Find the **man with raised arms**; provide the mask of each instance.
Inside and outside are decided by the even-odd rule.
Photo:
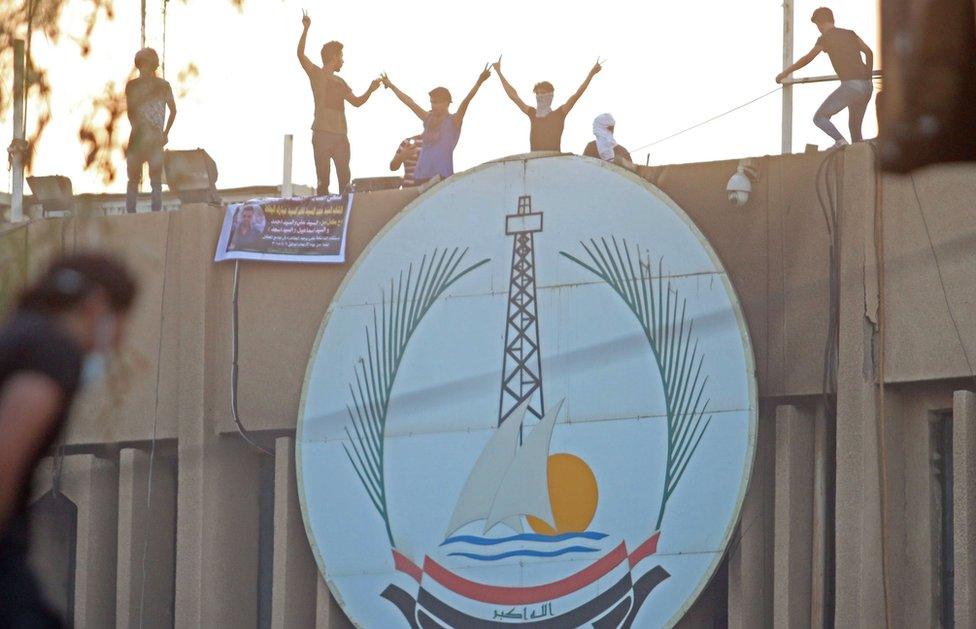
[[[414,181],[418,186],[437,175],[444,179],[454,174],[453,153],[459,139],[463,122],[469,106],[481,86],[490,76],[490,68],[486,65],[472,88],[454,113],[450,114],[451,94],[446,87],[437,87],[429,92],[430,102],[430,111],[423,109],[416,102],[394,85],[387,75],[382,76],[383,84],[394,92],[401,101],[423,121],[422,146],[414,172]]]
[[[574,94],[562,106],[552,109],[554,87],[549,81],[538,82],[533,89],[536,100],[536,107],[531,107],[522,101],[517,92],[504,76],[501,69],[501,56],[493,66],[507,95],[530,120],[530,151],[561,151],[561,138],[566,117],[586,90],[592,79],[602,69],[599,61],[592,67],[586,78]]]
[[[344,104],[348,102],[355,107],[361,107],[381,84],[379,79],[374,80],[365,93],[357,97],[343,79],[336,74],[344,66],[343,45],[337,41],[329,41],[321,48],[322,67],[315,65],[305,54],[305,45],[311,21],[307,14],[302,15],[303,30],[297,47],[297,56],[309,79],[314,101],[314,117],[312,127],[312,141],[317,180],[317,195],[328,195],[331,172],[330,161],[335,163],[340,194],[346,191],[351,177],[349,165],[351,153],[346,122]]]

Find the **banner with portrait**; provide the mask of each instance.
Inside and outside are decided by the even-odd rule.
[[[231,204],[227,206],[215,256],[215,261],[244,259],[283,262],[314,263],[344,263],[349,218],[353,200],[353,193],[343,196],[337,195],[302,198],[266,198]]]

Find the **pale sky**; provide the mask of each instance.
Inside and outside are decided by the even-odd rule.
[[[533,103],[531,87],[544,79],[556,86],[555,104],[561,104],[578,86],[598,56],[609,60],[567,120],[562,149],[579,153],[590,139],[593,117],[607,111],[617,119],[617,141],[632,150],[743,103],[776,87],[774,77],[782,67],[782,10],[780,0],[704,0],[696,2],[649,0],[554,1],[496,0],[484,4],[427,0],[412,2],[324,2],[317,0],[248,0],[242,13],[223,0],[170,1],[165,69],[170,80],[191,61],[201,70],[186,96],[178,99],[178,114],[168,149],[204,147],[215,159],[221,174],[217,186],[276,185],[281,181],[283,135],[295,135],[293,182],[315,185],[311,146],[312,95],[295,53],[304,7],[313,19],[306,54],[317,63],[322,43],[336,38],[345,44],[345,66],[340,73],[358,95],[382,71],[424,107],[429,89],[438,85],[449,87],[457,104],[471,87],[484,64],[503,54],[503,71],[529,105]],[[91,98],[113,80],[121,90],[139,45],[139,2],[117,1],[115,21],[104,21],[95,33],[92,55],[84,61],[68,36],[55,48],[35,33],[34,54],[48,68],[54,85],[53,118],[36,153],[35,173],[69,175],[77,192],[125,191],[124,160],[118,159],[119,178],[106,189],[94,173],[85,173],[77,131]],[[656,164],[692,162],[780,153],[781,97],[778,93],[724,118],[646,150],[634,151],[635,162]],[[482,88],[469,109],[454,160],[458,172],[493,158],[528,151],[528,121],[505,96],[495,75]],[[389,175],[388,164],[400,140],[421,130],[419,120],[388,91],[380,88],[362,108],[347,107],[353,177]],[[811,123],[813,113],[835,84],[814,84],[795,87],[794,152],[813,142],[824,148],[832,142]],[[878,55],[877,0],[846,0],[833,6],[838,26],[856,30]],[[796,0],[796,59],[811,48],[819,34],[808,16],[825,0]],[[148,44],[162,52],[161,0],[149,0]],[[80,31],[90,3],[71,0],[64,17],[65,34]],[[797,76],[832,74],[824,54]],[[873,99],[864,124],[865,138],[877,135]],[[0,132],[2,146],[10,143],[12,122],[9,112]],[[846,113],[834,119],[846,137]],[[9,191],[9,173],[1,187]]]

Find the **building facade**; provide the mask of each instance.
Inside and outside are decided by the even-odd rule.
[[[760,400],[759,432],[752,477],[736,532],[720,569],[679,626],[881,626],[888,615],[891,626],[970,626],[976,586],[976,519],[972,476],[976,471],[976,314],[976,273],[969,244],[976,234],[976,173],[970,165],[929,169],[910,178],[877,177],[871,146],[862,143],[841,153],[765,157],[754,161],[758,177],[746,206],[730,206],[725,188],[735,161],[643,168],[640,173],[682,207],[708,239],[726,268],[743,306],[754,349]],[[106,247],[123,255],[136,269],[143,287],[125,348],[106,383],[84,395],[58,449],[45,462],[38,477],[35,559],[50,597],[80,626],[341,627],[349,624],[318,574],[305,532],[296,488],[295,423],[309,353],[324,313],[350,265],[379,230],[418,194],[407,190],[360,193],[353,208],[345,266],[306,266],[241,262],[237,286],[233,263],[212,263],[222,211],[201,204],[169,212],[100,217],[82,216],[38,220],[0,232],[1,294],[7,297],[57,252],[85,246]],[[71,505],[49,499],[54,482]],[[243,430],[272,454],[253,448],[240,436]],[[231,337],[236,310],[239,336]]]

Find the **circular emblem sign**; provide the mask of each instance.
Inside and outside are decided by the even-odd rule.
[[[725,271],[701,233],[676,205],[645,180],[594,159],[562,156],[512,159],[488,164],[451,179],[418,198],[380,233],[350,271],[326,315],[308,367],[299,422],[297,456],[305,526],[320,569],[350,620],[362,627],[482,627],[521,624],[550,627],[655,627],[675,623],[691,606],[720,561],[736,521],[751,471],[757,420],[754,360],[742,312]]]

